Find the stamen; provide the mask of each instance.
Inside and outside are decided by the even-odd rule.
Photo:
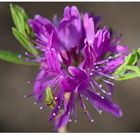
[[[90,84],[93,90],[97,93],[96,89],[95,88],[95,87],[91,81],[90,80]]]
[[[31,59],[27,57],[25,59],[26,62],[37,62],[38,59]]]
[[[111,95],[111,92],[110,91],[108,92],[103,89],[101,83],[99,86],[98,83],[94,80],[92,80],[92,81],[98,89],[99,90],[103,93],[108,94],[106,95]]]
[[[117,76],[113,77],[115,76],[111,76],[103,73],[95,70],[96,69],[92,69],[93,72],[95,72],[100,75],[110,79],[114,79],[113,80],[117,78]]]
[[[115,84],[110,81],[104,79],[101,81],[105,81],[104,82],[113,86]]]
[[[94,63],[94,65],[99,65],[109,62],[109,61],[118,57],[122,55],[122,53],[120,53],[118,54],[113,56],[109,56],[109,57],[99,62]]]
[[[30,95],[24,95],[24,98],[27,98],[34,95],[32,94],[28,94]]]
[[[92,118],[90,114],[87,109],[86,105],[84,103],[83,99],[81,98],[81,94],[79,92],[78,96],[79,96],[81,106],[84,111],[85,115],[86,113],[88,117],[91,121]]]
[[[39,80],[31,80],[33,81],[29,80],[28,79],[27,84],[30,84],[36,82],[40,82],[42,80],[37,79]]]

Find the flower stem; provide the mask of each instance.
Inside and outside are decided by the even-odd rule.
[[[59,128],[58,131],[60,133],[67,133],[68,132],[67,129],[67,125],[64,126]]]

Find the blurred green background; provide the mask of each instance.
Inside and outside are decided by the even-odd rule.
[[[0,132],[53,132],[53,123],[48,123],[48,118],[50,111],[46,110],[41,111],[38,105],[33,105],[34,99],[30,98],[26,100],[23,96],[26,94],[31,93],[32,89],[32,85],[28,85],[25,81],[34,79],[37,73],[38,69],[30,66],[25,66],[17,65],[0,61]],[[128,45],[131,51],[132,50],[140,47],[140,3],[116,3],[102,2],[98,3],[92,2],[93,3],[85,2],[80,3],[48,2],[43,3],[39,2],[24,3],[16,3],[25,8],[26,12],[32,17],[36,14],[39,14],[48,18],[51,19],[54,14],[57,14],[62,17],[64,7],[67,5],[76,5],[81,12],[94,11],[98,15],[102,15],[102,25],[107,25],[112,27],[116,31],[122,33],[122,44]],[[116,84],[113,98],[115,102],[119,104],[122,108],[124,115],[122,118],[116,118],[110,114],[104,112],[101,116],[89,105],[90,110],[94,118],[95,122],[90,124],[90,122],[78,105],[78,124],[73,123],[73,122],[69,124],[69,132],[140,132],[140,79],[135,79],[133,80],[125,81],[117,83]],[[0,2],[0,49],[2,49],[20,52],[24,52],[24,50],[12,34],[11,29],[13,25],[9,9],[9,3],[4,3]]]

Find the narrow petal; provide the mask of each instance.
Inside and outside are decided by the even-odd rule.
[[[58,29],[58,33],[59,39],[60,39],[62,43],[64,48],[68,50],[73,47],[77,45],[78,46],[82,45],[81,44],[81,39],[83,35],[82,33],[81,24],[80,14],[77,8],[78,7],[73,6],[71,7],[67,6],[64,11],[64,16],[60,22],[59,28]]]
[[[116,59],[111,61],[107,63],[104,69],[104,72],[107,73],[112,73],[122,64],[123,64],[125,58],[125,54],[124,56],[121,56]]]
[[[94,51],[92,47],[88,45],[87,44],[84,48],[84,59],[85,57],[83,64],[83,68],[85,69],[89,68],[88,69],[93,67],[95,60],[96,62],[96,57]]]
[[[61,117],[60,117],[56,120],[56,124],[55,124],[57,129],[63,126],[64,126],[68,123],[71,113],[71,112],[73,108],[74,97],[74,93],[70,93],[70,97],[67,105],[67,110],[65,111],[64,112]]]
[[[84,16],[83,23],[84,21],[84,26],[86,34],[86,39],[89,44],[92,45],[94,41],[95,34],[94,27],[94,23],[93,18],[90,17],[89,19],[88,14],[85,14]]]
[[[94,106],[95,105],[99,108],[100,108],[105,111],[111,113],[116,116],[119,117],[123,116],[122,115],[122,112],[118,105],[114,103],[113,103],[108,99],[106,97],[102,98],[102,97],[94,93],[89,90],[88,89],[85,93],[85,97],[86,95],[89,99],[90,103]]]
[[[73,66],[69,66],[68,69],[69,73],[76,79],[80,82],[86,79],[87,79],[88,76],[87,75],[85,72]]]

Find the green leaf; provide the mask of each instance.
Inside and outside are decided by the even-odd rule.
[[[139,76],[140,74],[140,70],[138,66],[126,66],[126,70],[132,71],[138,74]]]
[[[128,55],[129,56],[125,58],[125,64],[128,65],[135,65],[136,64],[138,60],[138,56],[137,51],[133,51],[132,53]]]
[[[16,28],[12,28],[13,33],[14,35],[24,47],[26,50],[32,54],[37,55],[38,53],[36,49],[34,49],[33,44],[30,42],[28,38],[21,33],[16,30]]]
[[[31,34],[33,33],[31,33],[32,31],[27,22],[28,21],[28,17],[23,8],[17,5],[10,4],[10,8],[12,17],[15,25],[18,31],[24,34],[25,36],[27,32],[29,36]]]
[[[125,59],[125,61],[114,73],[114,75],[120,77],[116,80],[126,80],[138,77],[140,77],[140,69],[137,65],[138,61],[140,58],[140,49],[136,49],[138,50],[133,50],[133,52],[128,55]]]
[[[47,87],[46,90],[46,96],[45,100],[48,106],[51,106],[49,107],[53,109],[55,106],[55,100],[54,100],[52,91],[50,87]]]
[[[140,77],[140,75],[139,75],[136,73],[128,73],[121,76],[121,77],[116,80],[122,81],[123,80],[127,80],[135,78]]]
[[[13,33],[14,35],[17,39],[24,47],[28,52],[36,56],[38,55],[38,51],[33,47],[34,45],[31,40],[30,38],[33,38],[34,34],[28,24],[28,17],[23,8],[17,5],[10,4],[11,16],[12,14],[13,21],[15,25],[15,28],[12,28]]]
[[[133,65],[132,66],[136,65],[136,63],[137,63],[139,58],[138,55],[137,51],[134,51],[128,55],[125,59],[125,61],[114,73],[115,75],[119,75],[125,73],[127,69],[126,67],[129,66]]]
[[[19,54],[14,52],[7,51],[1,50],[0,53],[0,59],[5,61],[10,62],[17,64],[29,65],[38,66],[38,64],[34,62],[29,62],[25,61],[25,57],[23,58],[24,57],[19,58]]]

